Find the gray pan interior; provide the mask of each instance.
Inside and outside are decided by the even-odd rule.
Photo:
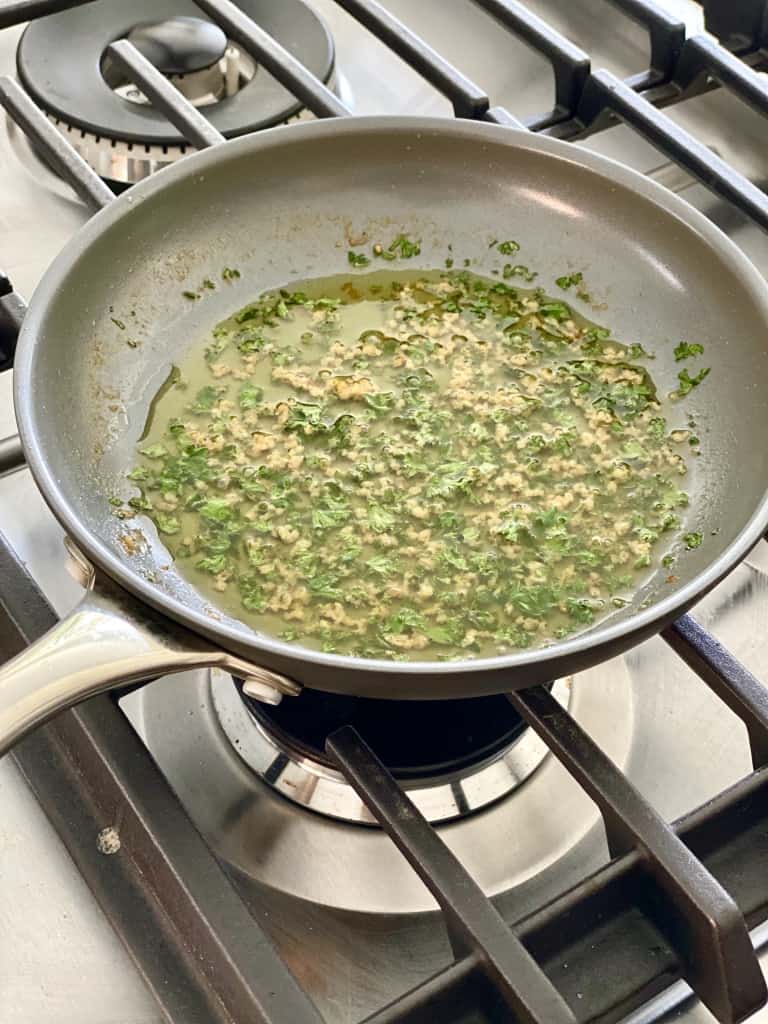
[[[189,158],[129,191],[91,221],[53,265],[33,298],[20,340],[16,376],[17,411],[31,470],[56,515],[94,562],[138,597],[233,651],[320,689],[394,698],[471,696],[529,685],[617,653],[671,620],[727,572],[759,537],[767,525],[765,439],[768,434],[768,301],[762,277],[721,233],[678,198],[624,168],[567,144],[507,129],[458,121],[376,118],[312,123],[253,135]],[[389,239],[402,230],[423,240],[419,267],[442,267],[449,243],[481,273],[494,266],[490,238],[514,238],[522,245],[521,260],[540,272],[539,283],[554,292],[553,278],[571,269],[582,269],[594,300],[607,305],[600,313],[580,306],[585,314],[656,353],[653,373],[664,394],[677,384],[672,348],[680,339],[703,342],[711,375],[684,403],[679,415],[694,411],[703,443],[694,478],[688,528],[704,533],[704,544],[678,558],[676,585],[665,582],[669,570],[659,570],[637,602],[585,634],[547,649],[464,663],[398,663],[363,661],[315,652],[256,634],[241,623],[219,614],[172,570],[150,523],[139,523],[150,543],[146,552],[130,555],[119,538],[128,526],[110,514],[109,495],[134,493],[124,479],[152,397],[172,365],[218,321],[266,289],[302,278],[346,271],[351,239]],[[218,279],[224,265],[239,267],[241,280],[192,303],[180,294],[207,276]],[[139,324],[129,332],[140,344],[131,348],[110,317]]]

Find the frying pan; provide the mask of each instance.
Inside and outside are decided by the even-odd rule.
[[[271,701],[306,686],[339,693],[391,699],[470,697],[522,688],[578,670],[625,650],[679,616],[735,566],[768,527],[768,468],[762,440],[768,433],[768,289],[758,272],[726,237],[681,199],[622,166],[569,144],[506,128],[460,121],[390,117],[334,120],[274,129],[220,145],[186,159],[131,189],[92,219],[54,262],[34,294],[19,341],[15,378],[17,416],[27,460],[41,492],[65,530],[87,594],[72,614],[0,672],[0,750],[62,707],[106,688],[195,665],[219,665],[248,679],[249,691]],[[109,496],[133,494],[125,478],[152,398],[174,364],[218,322],[264,290],[303,278],[348,272],[347,251],[360,238],[388,240],[402,231],[421,239],[421,255],[407,266],[442,267],[448,245],[482,274],[494,266],[490,238],[514,238],[545,289],[570,268],[582,270],[593,298],[606,306],[599,315],[582,308],[626,341],[639,342],[656,354],[652,372],[663,394],[678,384],[672,349],[681,338],[702,343],[711,373],[684,404],[695,415],[703,449],[690,482],[691,506],[686,529],[703,533],[703,545],[678,557],[673,583],[661,568],[628,607],[587,632],[549,647],[478,660],[410,663],[365,660],[314,651],[261,634],[214,608],[175,572],[149,521],[123,522],[110,514]],[[223,266],[238,267],[242,276],[193,303],[181,296],[207,277],[219,280]],[[130,319],[133,347],[113,321]]]

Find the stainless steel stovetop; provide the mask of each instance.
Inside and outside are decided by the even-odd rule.
[[[193,819],[223,858],[238,869],[239,884],[296,975],[329,1021],[354,1022],[453,959],[431,897],[382,833],[304,811],[264,788],[224,737],[211,696],[211,679],[202,673],[160,681],[123,700],[126,709]],[[0,763],[0,874],[0,948],[8,965],[0,989],[5,1024],[161,1024],[156,1005],[9,758]],[[665,818],[673,820],[751,771],[742,726],[658,638],[618,660],[562,683],[570,710]],[[441,835],[503,911],[519,916],[559,893],[609,859],[597,809],[560,765],[550,756],[523,786],[491,808],[440,828]],[[19,292],[28,297],[51,259],[90,213],[35,156],[22,136],[3,119],[0,125],[0,263]],[[390,0],[385,5],[519,117],[551,106],[552,83],[548,65],[504,34],[466,0],[445,3]],[[310,0],[334,34],[339,81],[357,113],[405,112],[450,115],[449,104],[330,0]],[[742,566],[695,610],[696,617],[760,678],[768,678],[768,547],[763,541]],[[0,480],[0,524],[59,613],[70,609],[80,594],[64,567],[61,531],[44,506],[26,470]],[[584,143],[653,176],[707,213],[768,274],[768,248],[760,231],[625,128],[614,128]],[[758,183],[768,178],[763,121],[719,92],[674,106],[670,115]],[[563,4],[538,0],[529,6],[593,55],[593,64],[626,75],[647,65],[645,32],[619,16],[596,19],[589,0]],[[711,1016],[678,985],[632,1021],[712,1021]],[[9,374],[0,375],[0,437],[14,432]],[[702,30],[701,7],[683,0],[667,0],[665,6],[685,20],[690,32]],[[0,31],[0,73],[12,73],[19,28]],[[768,1022],[768,1010],[752,1019]]]

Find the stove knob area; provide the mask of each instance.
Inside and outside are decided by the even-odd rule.
[[[183,75],[209,68],[224,56],[228,43],[226,35],[219,26],[200,18],[178,16],[160,22],[137,25],[125,36],[157,69],[167,75]]]

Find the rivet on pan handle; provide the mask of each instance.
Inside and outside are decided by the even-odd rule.
[[[283,676],[266,669],[258,668],[243,680],[243,692],[248,696],[263,703],[278,705],[286,693],[296,697],[301,691],[301,685]]]

